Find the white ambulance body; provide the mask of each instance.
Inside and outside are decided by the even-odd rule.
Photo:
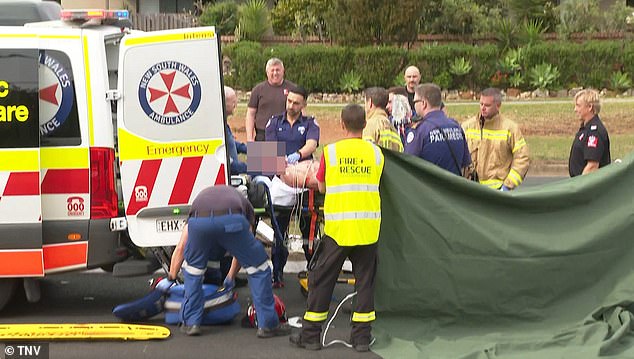
[[[127,257],[129,252],[121,240],[128,236],[138,247],[171,246],[177,243],[193,198],[208,185],[228,183],[227,153],[224,146],[226,125],[220,66],[220,43],[213,27],[150,32],[131,32],[119,26],[128,11],[64,11],[62,21],[31,24],[24,27],[0,27],[0,309],[5,305],[21,279],[39,277],[50,273],[98,267],[109,267]],[[119,170],[121,186],[116,185]]]

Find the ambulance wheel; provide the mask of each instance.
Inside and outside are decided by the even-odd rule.
[[[115,263],[109,263],[111,264],[106,264],[99,267],[106,272],[111,273],[113,272]]]
[[[15,291],[17,284],[17,279],[13,278],[8,278],[6,279],[0,279],[0,312],[4,308],[11,299]]]

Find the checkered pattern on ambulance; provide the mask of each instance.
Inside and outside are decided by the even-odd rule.
[[[87,148],[43,148],[42,153],[41,184],[42,206],[42,215],[45,220],[86,220],[90,218],[89,156]],[[51,158],[63,159],[59,163]]]
[[[219,162],[214,154],[194,157],[172,157],[161,159],[133,160],[121,162],[123,195],[127,200],[126,216],[134,216],[142,209],[146,207],[164,207],[172,205],[190,204],[193,199],[202,189],[215,184],[225,184],[225,171],[224,164]]]
[[[34,223],[41,222],[40,202],[39,171],[0,171],[0,223]]]
[[[41,224],[40,195],[40,177],[39,168],[40,154],[39,149],[33,148],[26,149],[0,149],[0,224]]]

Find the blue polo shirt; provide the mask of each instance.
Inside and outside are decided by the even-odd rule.
[[[296,152],[306,144],[307,140],[312,139],[319,143],[320,129],[318,125],[313,117],[301,115],[291,126],[286,117],[286,111],[285,113],[271,117],[265,129],[265,141],[271,141],[284,142],[286,145],[286,155]]]
[[[453,119],[447,117],[442,110],[437,110],[429,113],[419,122],[415,128],[410,129],[406,136],[406,141],[403,152],[414,155],[433,163],[457,175],[461,175],[461,168],[456,168],[456,160],[461,167],[467,167],[471,162],[469,151],[464,132],[459,124]]]

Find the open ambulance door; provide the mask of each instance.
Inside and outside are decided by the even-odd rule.
[[[0,234],[0,308],[6,304],[15,287],[16,281],[6,278],[44,276],[43,262],[40,182],[40,161],[38,75],[38,38],[36,34],[26,35],[17,28],[6,28],[3,32],[0,48]]]
[[[186,221],[191,202],[202,189],[215,184],[228,184],[229,177],[225,144],[225,121],[220,59],[220,40],[213,27],[128,34],[122,40],[120,46],[118,87],[120,95],[117,111],[119,158],[122,188],[129,233],[133,242],[140,247],[176,245]]]

